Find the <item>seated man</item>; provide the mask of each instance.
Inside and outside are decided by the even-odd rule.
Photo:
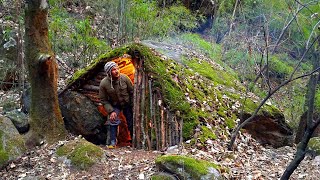
[[[109,148],[114,148],[116,145],[116,141],[118,125],[120,124],[119,114],[122,110],[126,118],[128,129],[129,129],[131,138],[133,134],[133,113],[132,109],[133,105],[133,85],[129,77],[124,74],[120,73],[118,66],[115,62],[111,61],[105,64],[104,69],[107,73],[107,75],[100,83],[99,92],[99,96],[105,108],[109,115],[110,125],[110,136],[111,142]]]

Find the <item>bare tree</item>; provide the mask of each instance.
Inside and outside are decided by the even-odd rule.
[[[284,86],[291,82],[296,80],[302,78],[315,74],[315,73],[320,71],[320,67],[319,66],[314,68],[313,70],[309,72],[299,76],[296,76],[297,71],[300,66],[306,55],[309,51],[312,46],[313,48],[313,44],[319,39],[319,35],[312,43],[309,47],[308,50],[307,48],[297,64],[296,65],[293,71],[290,75],[288,79],[284,81],[279,85],[273,89],[269,86],[269,90],[267,96],[262,100],[258,106],[258,107],[251,116],[238,125],[234,130],[231,135],[231,140],[228,147],[229,150],[232,150],[234,143],[238,133],[240,130],[242,128],[252,120],[257,114],[262,107],[273,94],[274,94]],[[268,67],[266,66],[267,67],[266,69],[268,70]]]
[[[308,93],[306,97],[307,107],[307,124],[306,129],[302,138],[302,139],[297,148],[297,150],[294,158],[287,167],[281,178],[281,180],[285,180],[289,179],[291,175],[298,166],[300,163],[304,158],[307,151],[307,146],[310,139],[311,138],[314,131],[320,123],[320,119],[314,119],[314,106],[316,90],[320,75],[319,74],[315,74],[311,75],[309,82],[308,89]],[[314,56],[314,69],[315,69],[320,66],[319,65],[318,61],[318,56]]]
[[[57,92],[58,66],[54,54],[51,49],[48,34],[48,4],[47,0],[27,0],[25,10],[25,44],[26,60],[29,72],[29,79],[31,87],[31,101],[30,116],[31,136],[28,141],[31,146],[43,139],[47,140],[50,143],[65,137],[66,133],[61,113],[59,108]]]

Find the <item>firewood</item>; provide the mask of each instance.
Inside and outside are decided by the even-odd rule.
[[[90,91],[99,92],[99,86],[92,85],[88,84],[85,84],[83,87],[83,89]]]

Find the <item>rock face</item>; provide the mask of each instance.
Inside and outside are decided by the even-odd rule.
[[[28,116],[22,112],[17,110],[14,110],[6,113],[6,117],[8,117],[13,123],[15,127],[16,127],[20,134],[24,134],[24,133],[28,132],[29,128]]]
[[[5,117],[0,115],[0,168],[7,164],[9,161],[14,159],[23,154],[26,150],[23,137],[19,134],[17,130],[11,121],[11,120]]]
[[[201,160],[197,160],[190,157],[183,156],[169,155],[163,155],[165,156],[161,156],[156,159],[156,164],[160,170],[173,174],[179,177],[179,179],[188,179],[186,180],[197,179],[206,180],[219,179],[219,177],[221,177],[216,165],[207,161]]]
[[[307,113],[305,112],[301,117],[301,118],[298,129],[296,135],[295,139],[295,143],[297,143],[298,144],[301,140],[305,131],[307,122]],[[320,124],[315,130],[312,136],[313,137],[320,137]],[[315,119],[318,119],[320,117],[320,113],[315,113],[314,116]]]
[[[293,132],[291,128],[286,124],[283,114],[279,112],[272,115],[268,114],[261,115],[257,115],[254,119],[245,126],[244,127],[248,132],[249,133],[262,144],[268,144],[276,148],[289,145],[292,145],[293,141]],[[249,117],[247,114],[245,119]]]
[[[107,136],[104,123],[106,122],[103,117],[97,109],[97,108],[90,99],[83,95],[77,92],[73,91],[69,91],[62,94],[59,98],[60,107],[62,114],[64,118],[65,126],[70,132],[77,135],[81,135],[91,142],[98,144],[102,143],[105,144]]]

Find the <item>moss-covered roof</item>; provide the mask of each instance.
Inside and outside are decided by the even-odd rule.
[[[89,66],[75,73],[72,79],[70,80],[67,88],[77,86],[90,77],[94,76],[94,72],[98,69],[102,68],[105,63],[124,54],[128,54],[133,57],[137,57],[143,60],[144,64],[144,70],[153,81],[153,86],[157,87],[161,92],[163,96],[165,106],[171,111],[177,113],[184,121],[183,137],[188,138],[192,137],[194,128],[202,122],[214,124],[218,121],[219,126],[213,127],[212,132],[221,132],[218,128],[223,130],[229,129],[234,127],[242,108],[248,113],[252,113],[258,105],[258,98],[245,98],[245,87],[241,85],[235,73],[229,69],[227,70],[211,59],[192,56],[182,55],[179,61],[164,57],[153,49],[141,44],[131,44],[126,46],[119,48],[102,55],[98,58]],[[263,115],[266,114],[273,115],[281,113],[278,109],[270,105],[265,105],[259,113]],[[214,135],[210,135],[212,138]]]

